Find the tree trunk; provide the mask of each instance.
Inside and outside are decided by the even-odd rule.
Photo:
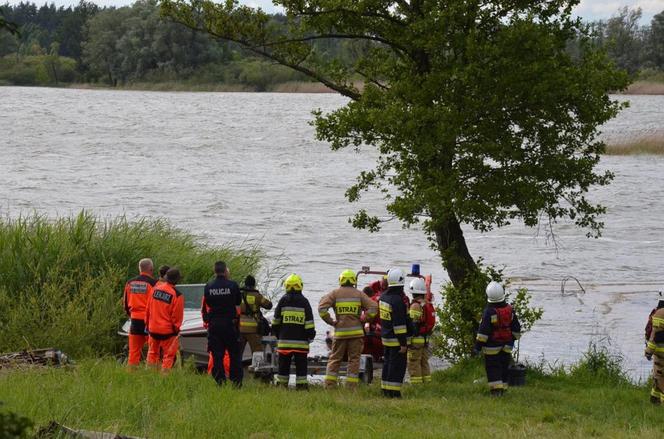
[[[438,221],[436,225],[433,229],[436,239],[438,250],[442,258],[444,267],[448,273],[451,281],[456,288],[460,287],[465,278],[477,269],[477,265],[470,254],[460,225],[454,214],[450,214],[449,216]]]

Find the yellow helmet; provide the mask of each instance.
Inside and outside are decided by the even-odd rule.
[[[357,277],[355,272],[349,269],[345,269],[339,276],[339,285],[344,286],[350,285],[355,286],[357,283]]]
[[[293,273],[286,278],[283,284],[286,292],[301,292],[303,289],[303,283],[301,278],[298,274]]]

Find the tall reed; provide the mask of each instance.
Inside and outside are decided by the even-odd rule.
[[[144,257],[151,257],[157,267],[161,264],[177,265],[183,273],[183,283],[206,282],[210,276],[214,261],[221,259],[226,261],[235,277],[240,278],[258,269],[261,253],[255,248],[214,247],[202,244],[194,236],[171,225],[166,220],[142,218],[132,222],[123,217],[104,220],[84,211],[73,217],[51,219],[38,214],[0,220],[0,335],[0,351],[16,350],[28,347],[55,346],[74,356],[83,356],[111,354],[117,351],[121,342],[116,332],[124,318],[121,301],[123,285],[126,279],[137,274],[137,261]]]

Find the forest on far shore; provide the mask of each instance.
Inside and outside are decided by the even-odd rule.
[[[193,88],[203,85],[221,85],[259,91],[272,90],[276,85],[309,80],[303,75],[259,58],[230,43],[217,40],[162,18],[157,0],[138,0],[131,6],[102,8],[91,2],[81,1],[77,6],[57,8],[53,3],[40,6],[30,2],[0,6],[1,14],[5,20],[17,26],[17,35],[0,29],[0,85],[44,85],[91,84],[130,87],[137,84],[178,84]],[[642,10],[625,7],[617,11],[611,19],[587,23],[593,31],[594,42],[604,48],[617,65],[641,80],[664,82],[664,10],[655,16],[650,23],[642,24]],[[361,48],[353,41],[328,40],[315,42],[315,52],[322,57],[333,57],[352,64]],[[285,17],[278,14],[271,16],[276,23],[285,23]],[[575,51],[577,45],[572,41],[568,50]]]

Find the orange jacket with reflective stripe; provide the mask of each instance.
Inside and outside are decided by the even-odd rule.
[[[160,282],[154,289],[150,298],[146,314],[146,328],[150,334],[165,335],[177,335],[182,324],[184,313],[184,296],[172,284],[165,282]]]
[[[126,284],[124,290],[124,300],[123,298],[125,312],[129,315],[131,319],[145,320],[145,314],[147,306],[147,303],[152,294],[153,288],[156,282],[153,278],[146,273],[140,273],[140,275],[129,280]]]

